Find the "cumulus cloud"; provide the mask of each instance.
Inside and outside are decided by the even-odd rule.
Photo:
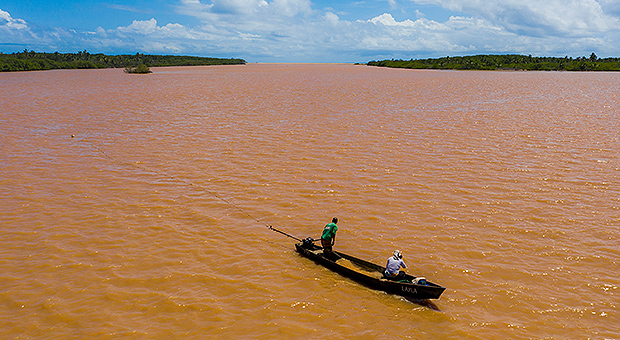
[[[0,9],[0,44],[5,46],[14,47],[20,47],[18,46],[26,47],[33,43],[38,44],[41,42],[44,44],[54,39],[53,37],[54,33],[42,32],[42,34],[35,34],[31,29],[26,21],[18,18],[14,18],[7,12]]]
[[[606,32],[620,29],[620,7],[615,0],[508,0],[485,1],[477,0],[410,0],[418,4],[431,5],[438,5],[450,10],[469,14],[476,18],[484,19],[495,25],[499,25],[512,32],[524,35],[537,36],[586,37],[596,33]]]
[[[573,37],[531,36],[519,34],[503,26],[481,18],[458,16],[452,16],[446,21],[441,23],[423,18],[413,20],[396,21],[391,15],[386,13],[367,21],[376,26],[375,30],[368,30],[369,34],[365,39],[368,48],[380,51],[384,49],[396,57],[425,57],[423,53],[439,56],[490,53],[510,53],[544,55],[588,55],[593,51],[601,51],[617,42],[618,38],[614,34],[597,36]],[[391,57],[387,53],[386,58]]]
[[[125,48],[147,53],[197,53],[196,44],[200,45],[210,41],[218,40],[218,37],[198,29],[189,28],[183,25],[176,23],[171,23],[161,26],[158,23],[156,19],[142,20],[144,21],[135,20],[129,25],[106,30],[99,26],[94,32],[89,32],[84,38],[84,42],[92,46],[98,46],[102,48]]]
[[[413,54],[417,51],[440,51],[444,54],[466,53],[471,51],[475,51],[481,42],[480,36],[484,35],[490,40],[503,40],[511,38],[511,34],[498,27],[493,26],[484,21],[471,18],[453,16],[446,22],[442,23],[424,18],[413,20],[396,21],[391,14],[385,13],[367,21],[367,24],[374,24],[366,28],[368,33],[364,40],[366,47],[370,49],[391,51],[401,55],[408,53]]]
[[[4,28],[13,30],[13,29],[17,30],[21,30],[26,28],[28,27],[26,22],[22,19],[16,19],[12,18],[10,14],[0,9],[0,27],[4,27]]]
[[[387,26],[409,26],[409,27],[414,25],[416,24],[412,21],[408,19],[402,22],[396,22],[396,21],[391,14],[385,13],[377,17],[371,19],[370,22],[375,23],[380,23]]]
[[[189,16],[193,16],[203,20],[220,22],[235,18],[237,22],[244,21],[259,21],[268,22],[275,19],[279,21],[285,18],[291,18],[301,14],[309,14],[312,12],[310,0],[273,0],[269,2],[265,0],[212,0],[208,3],[204,3],[199,0],[181,0],[178,7],[181,12]]]
[[[262,52],[262,57],[285,55],[294,56],[311,53],[339,53],[343,55],[369,55],[382,52],[387,58],[392,54],[418,56],[475,53],[506,53],[549,54],[581,52],[576,49],[568,51],[565,46],[584,44],[590,49],[596,49],[617,40],[610,32],[617,32],[618,20],[611,13],[620,9],[613,0],[551,0],[547,1],[519,0],[499,0],[495,2],[476,0],[410,0],[420,4],[437,5],[468,16],[453,16],[442,22],[427,19],[425,14],[416,9],[415,17],[398,21],[388,12],[370,19],[351,21],[342,20],[330,10],[324,13],[312,9],[309,0],[182,0],[181,12],[200,19],[204,24],[203,29],[209,29],[215,34],[229,37],[229,43],[252,41],[250,45],[246,45],[246,51]]]
[[[312,49],[317,37],[325,35],[325,28],[320,26],[329,23],[333,24],[338,22],[338,18],[333,14],[324,16],[317,12],[313,11],[309,0],[213,0],[209,1],[191,0],[181,0],[181,5],[177,8],[180,13],[197,18],[202,22],[202,26],[195,28],[216,36],[220,37],[219,46],[227,45],[228,49],[261,56],[284,57],[293,54],[301,55],[306,54]]]
[[[519,53],[539,55],[589,55],[593,50],[600,56],[617,54],[620,43],[618,24],[620,6],[616,0],[568,0],[564,1],[500,0],[485,3],[480,0],[410,0],[420,4],[437,5],[459,13],[440,21],[430,19],[417,8],[408,19],[401,11],[398,20],[390,13],[354,20],[343,20],[331,9],[313,9],[310,0],[178,0],[177,13],[198,19],[199,24],[161,23],[155,18],[148,20],[136,20],[123,26],[108,28],[99,27],[89,32],[76,32],[69,29],[32,27],[23,20],[12,18],[9,13],[0,10],[0,43],[20,42],[29,45],[28,49],[76,51],[85,49],[107,53],[173,53],[245,58],[249,61],[363,61],[386,58],[424,58],[440,56],[486,53]]]

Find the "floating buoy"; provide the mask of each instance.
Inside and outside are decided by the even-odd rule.
[[[74,138],[76,136],[73,134],[72,133],[71,138]]]

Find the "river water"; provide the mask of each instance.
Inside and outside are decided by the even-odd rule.
[[[620,73],[508,72],[467,72],[404,70],[333,64],[252,64],[241,66],[155,68],[151,75],[128,75],[117,69],[0,73],[0,339],[128,338],[359,339],[620,339],[620,134]],[[396,248],[403,252],[408,272],[448,287],[440,299],[431,302],[407,300],[361,286],[296,254],[293,240],[268,229],[268,224],[299,238],[317,237],[334,215],[340,219],[335,249],[382,265]]]

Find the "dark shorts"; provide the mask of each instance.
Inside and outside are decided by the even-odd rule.
[[[384,272],[384,277],[390,280],[399,281],[404,279],[406,274],[404,271],[399,271],[399,273],[395,276],[388,275],[388,274]]]
[[[331,240],[328,240],[321,238],[321,244],[324,250],[324,252],[332,252],[332,247]]]

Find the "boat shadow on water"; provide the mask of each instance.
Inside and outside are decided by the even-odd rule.
[[[420,306],[425,307],[434,311],[440,312],[444,313],[443,312],[433,301],[426,299],[415,299],[407,297],[403,297],[405,300],[409,302]]]

